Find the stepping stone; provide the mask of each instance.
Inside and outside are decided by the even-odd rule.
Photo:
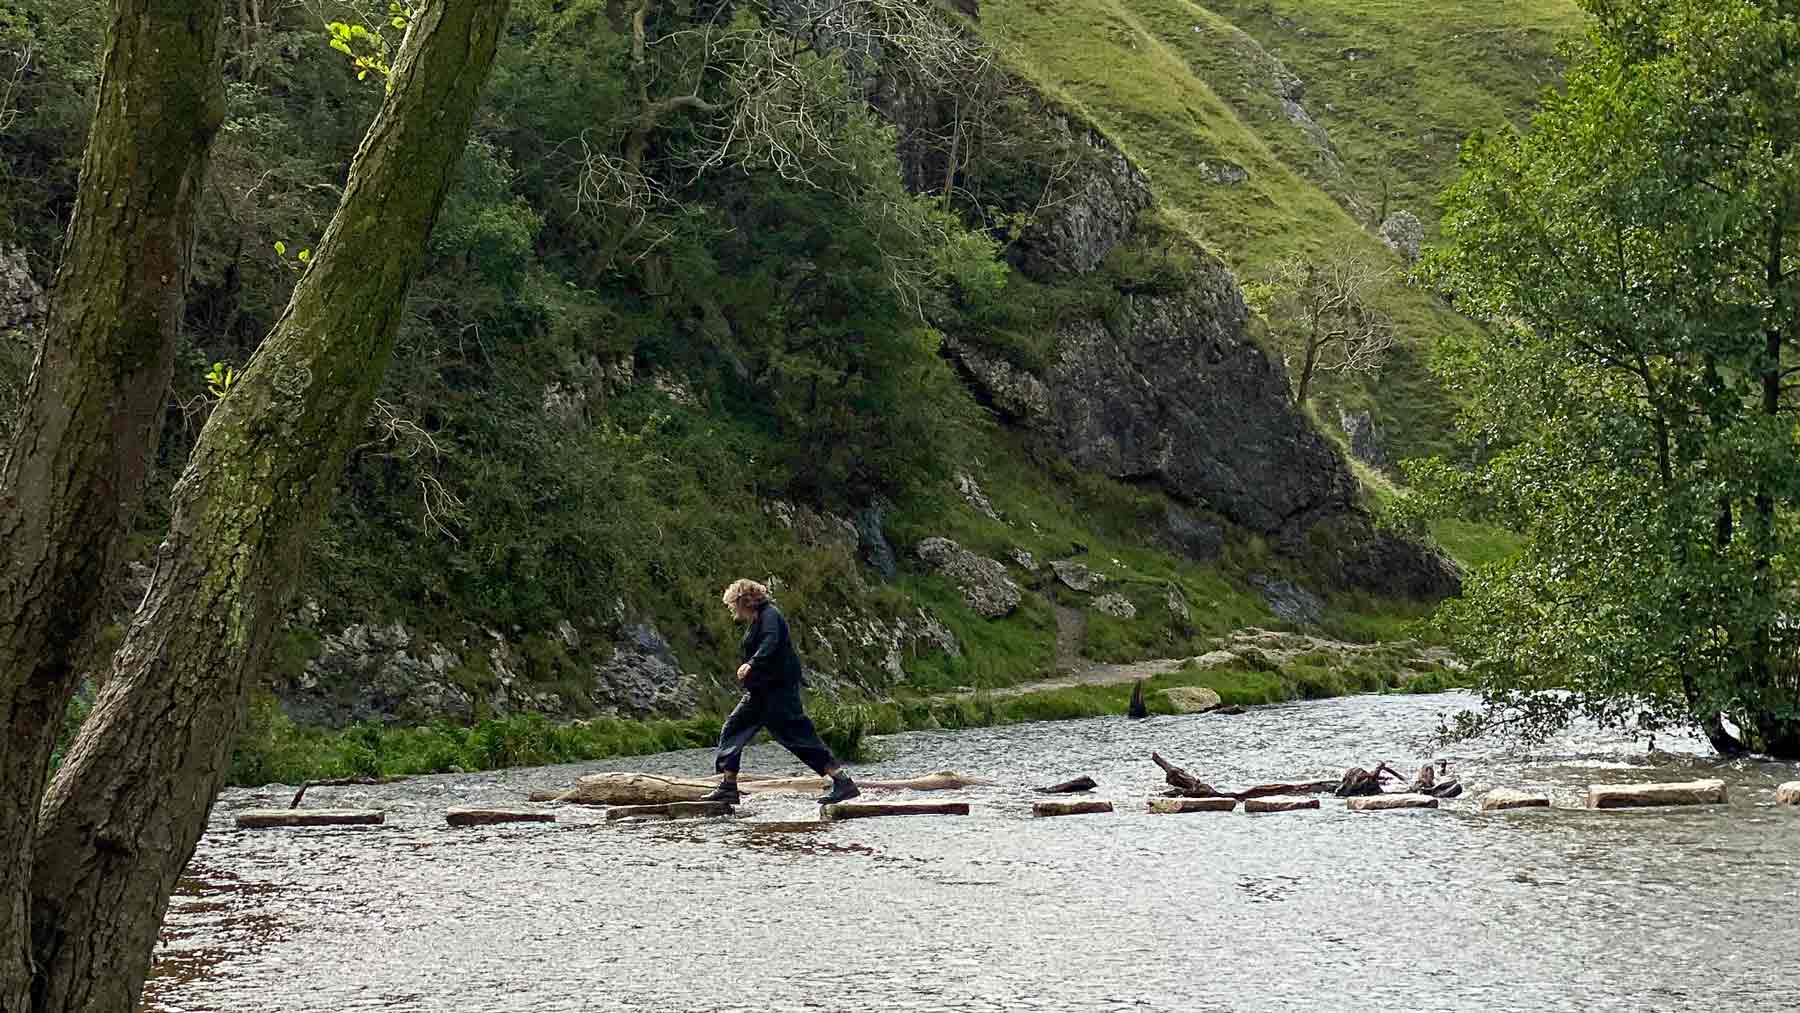
[[[1151,813],[1164,814],[1173,814],[1203,812],[1228,812],[1236,809],[1237,799],[1228,797],[1214,798],[1181,798],[1160,797],[1148,799],[1148,808]]]
[[[1294,796],[1266,796],[1244,800],[1245,813],[1272,813],[1321,809],[1321,804],[1317,798],[1306,798]]]
[[[556,822],[556,814],[550,811],[495,808],[462,807],[447,809],[445,816],[449,826],[471,826],[521,822]]]
[[[1494,789],[1484,795],[1480,803],[1480,811],[1500,811],[1530,808],[1549,808],[1550,800],[1547,795],[1511,789]]]
[[[1032,789],[1036,792],[1046,794],[1069,794],[1090,791],[1097,787],[1097,783],[1090,776],[1083,776],[1075,779],[1044,787]]]
[[[1346,808],[1353,811],[1377,811],[1418,808],[1439,808],[1439,799],[1431,795],[1403,793],[1353,797],[1346,800]]]
[[[1589,786],[1586,804],[1589,809],[1605,809],[1635,807],[1723,804],[1728,800],[1723,780],[1709,779],[1691,782],[1635,784],[1595,784]]]
[[[384,811],[370,810],[286,809],[268,809],[264,810],[246,810],[236,815],[236,826],[245,829],[258,829],[348,825],[379,825],[384,823]]]
[[[840,821],[854,819],[895,816],[942,815],[969,815],[970,805],[965,802],[947,803],[843,803],[821,806],[821,819],[828,821]]]
[[[642,805],[613,806],[606,810],[607,821],[630,819],[656,819],[665,820],[710,818],[732,816],[735,810],[730,803],[693,801]]]
[[[1800,806],[1800,781],[1795,781],[1782,784],[1776,790],[1776,803],[1780,805],[1791,805]]]
[[[1042,801],[1033,803],[1032,812],[1034,817],[1050,817],[1114,812],[1114,807],[1111,801],[1099,800],[1085,800],[1064,802],[1056,801]]]

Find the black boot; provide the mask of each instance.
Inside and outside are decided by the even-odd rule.
[[[829,788],[826,793],[816,799],[818,804],[827,805],[841,802],[860,796],[860,791],[849,776],[840,770],[832,776]]]
[[[739,790],[735,781],[723,781],[710,792],[698,800],[705,802],[722,802],[732,805],[738,805],[741,799]]]

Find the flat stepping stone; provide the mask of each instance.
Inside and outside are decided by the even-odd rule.
[[[1052,794],[1069,794],[1090,791],[1097,787],[1097,783],[1090,776],[1083,776],[1075,779],[1044,787],[1034,789],[1037,793]]]
[[[1430,795],[1409,793],[1394,793],[1381,795],[1351,797],[1346,802],[1347,809],[1354,811],[1379,811],[1405,809],[1439,808],[1439,798]]]
[[[260,829],[351,825],[379,825],[384,823],[384,811],[372,810],[288,809],[266,809],[262,810],[246,810],[235,815],[236,827],[244,829]]]
[[[1800,781],[1795,781],[1782,784],[1776,789],[1776,804],[1781,805],[1789,805],[1800,806]]]
[[[1717,778],[1690,782],[1631,784],[1595,784],[1589,786],[1586,804],[1589,809],[1606,809],[1636,807],[1724,804],[1727,800],[1725,783]]]
[[[730,803],[711,801],[689,801],[655,804],[614,806],[606,810],[606,820],[611,821],[630,819],[656,819],[665,820],[711,818],[734,815],[734,808]]]
[[[1104,813],[1114,812],[1113,802],[1104,800],[1064,801],[1042,801],[1033,803],[1032,812],[1034,818]]]
[[[449,826],[474,826],[524,822],[556,822],[556,814],[549,811],[517,809],[469,807],[449,808],[444,815]]]
[[[1214,798],[1179,798],[1160,797],[1148,799],[1148,808],[1151,813],[1162,814],[1173,814],[1203,812],[1229,812],[1237,807],[1237,799],[1228,797]]]
[[[1266,796],[1246,799],[1244,805],[1245,813],[1273,813],[1321,809],[1321,804],[1318,798],[1291,796]]]
[[[1511,789],[1494,789],[1482,797],[1480,804],[1480,811],[1503,811],[1530,808],[1549,808],[1550,798],[1544,794]]]
[[[821,806],[821,819],[828,821],[839,821],[855,819],[894,816],[947,815],[969,815],[970,803],[962,802],[946,803],[843,803]]]

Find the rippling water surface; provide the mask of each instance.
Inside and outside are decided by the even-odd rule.
[[[868,820],[822,827],[804,796],[751,797],[740,820],[609,826],[597,809],[565,808],[561,823],[450,830],[441,819],[447,805],[507,802],[599,769],[706,773],[710,757],[693,751],[565,767],[425,778],[377,788],[313,789],[307,804],[387,808],[386,827],[235,832],[234,811],[287,802],[279,790],[228,792],[171,908],[145,1005],[151,1011],[408,1009],[437,1011],[1062,1010],[1400,1011],[1800,1009],[1800,808],[1773,808],[1773,785],[1800,777],[1795,765],[1713,763],[1695,742],[1658,742],[1685,755],[1647,759],[1641,747],[1603,735],[1571,735],[1532,754],[1468,745],[1445,754],[1470,791],[1438,811],[1351,813],[1329,798],[1318,813],[1147,815],[1142,800],[1162,787],[1152,748],[1222,787],[1325,775],[1384,759],[1405,770],[1434,755],[1421,736],[1466,697],[1369,697],[1257,709],[1245,715],[1107,719],[884,738],[888,760],[859,769],[875,777],[951,768],[1009,785],[933,795],[976,802],[971,817]],[[1490,786],[1548,788],[1557,807],[1576,807],[1588,781],[1685,779],[1722,776],[1733,792],[1730,806],[1655,811],[1475,813],[1475,799]],[[1090,773],[1116,814],[1031,820],[1029,786]],[[757,772],[794,771],[788,754],[765,744],[750,751]]]

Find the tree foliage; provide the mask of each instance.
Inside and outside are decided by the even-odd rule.
[[[1320,258],[1289,257],[1277,262],[1260,281],[1247,286],[1247,295],[1266,318],[1293,383],[1295,404],[1305,404],[1319,372],[1375,373],[1395,343],[1395,325],[1377,305],[1377,293],[1393,272],[1357,251],[1347,247]]]
[[[1442,494],[1480,508],[1528,536],[1519,556],[1473,575],[1447,617],[1480,659],[1489,717],[1542,733],[1580,714],[1614,725],[1699,724],[1722,751],[1743,745],[1788,756],[1800,755],[1800,630],[1795,603],[1800,465],[1794,393],[1797,245],[1800,240],[1800,106],[1800,4],[1783,0],[1589,0],[1594,26],[1562,93],[1549,96],[1528,133],[1477,137],[1465,150],[1463,176],[1447,195],[1446,246],[1431,256],[1425,271],[1466,310],[1492,325],[1446,358],[1448,376],[1469,398],[1463,432],[1485,455],[1472,473],[1437,462],[1420,470]]]

